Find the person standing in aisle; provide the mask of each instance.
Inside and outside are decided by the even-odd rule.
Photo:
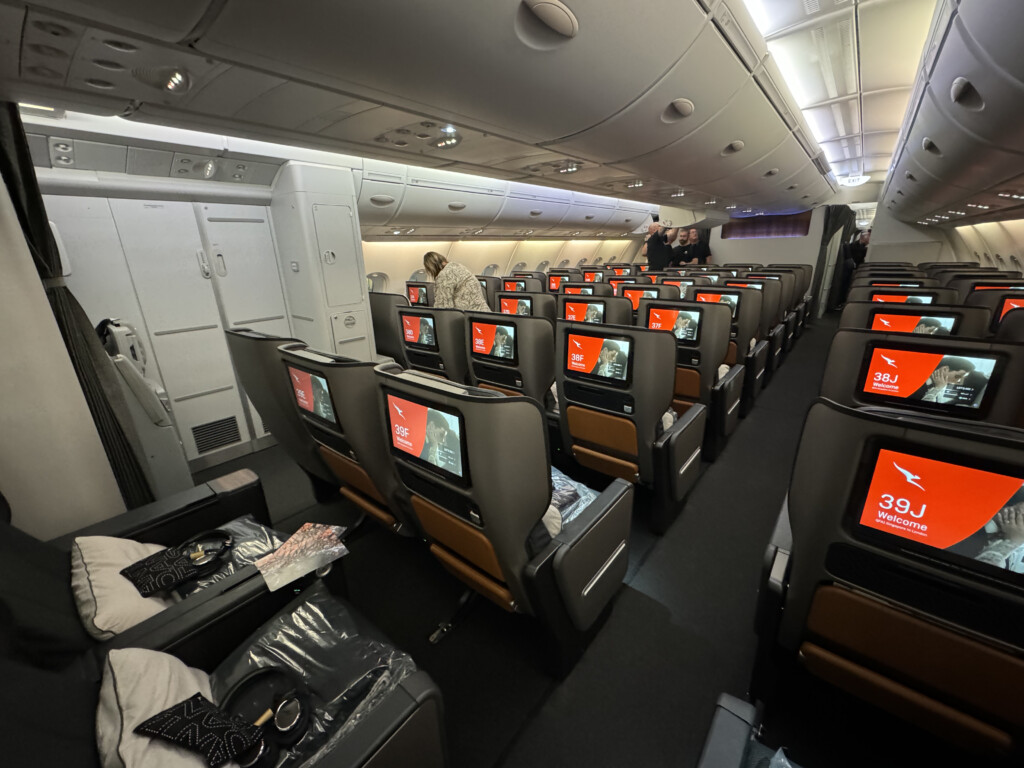
[[[439,253],[431,251],[425,254],[423,258],[424,269],[433,279],[435,284],[434,299],[434,308],[452,308],[468,311],[490,312],[491,309],[487,303],[480,285],[476,277],[468,268],[461,264],[448,262],[446,258]]]

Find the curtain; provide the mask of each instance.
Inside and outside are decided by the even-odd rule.
[[[721,239],[741,239],[795,237],[804,237],[809,233],[812,215],[812,210],[801,213],[788,215],[757,216],[731,220],[722,226]]]
[[[46,214],[17,106],[12,103],[0,102],[0,172],[13,203],[29,249],[44,286],[57,323],[126,506],[131,509],[152,501],[154,497],[138,458],[141,454],[116,372],[85,312],[62,280],[60,258]]]
[[[835,309],[844,300],[843,282],[845,249],[856,229],[856,213],[846,205],[826,205],[826,213],[812,291],[812,295],[818,296],[827,261],[827,247],[836,233],[842,231],[841,241],[843,245],[834,268],[831,284],[827,299],[830,308]]]

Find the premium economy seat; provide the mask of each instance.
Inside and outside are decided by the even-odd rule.
[[[965,301],[973,293],[982,292],[1008,290],[1024,291],[1024,280],[1017,278],[995,279],[987,277],[983,279],[971,278],[966,279],[960,278],[951,281],[945,286],[958,292],[961,302]]]
[[[673,273],[664,274],[653,276],[656,283],[663,284],[672,285],[680,289],[681,294],[686,287],[694,285],[702,286],[709,286],[713,283],[709,278],[698,276],[683,276]]]
[[[434,300],[434,285],[432,282],[420,281],[406,281],[406,296],[411,305],[426,306],[433,306]]]
[[[959,303],[959,297],[956,291],[948,288],[914,288],[902,289],[867,287],[857,287],[850,290],[847,296],[847,302],[909,303],[932,304],[954,304]]]
[[[561,284],[568,282],[584,282],[583,273],[579,270],[575,269],[553,268],[548,271],[547,282],[546,289],[552,293],[559,293]]]
[[[788,500],[766,556],[757,623],[762,647],[756,683],[759,690],[770,691],[769,666],[763,663],[773,650],[799,662],[812,674],[941,738],[989,755],[1013,754],[1018,765],[1024,736],[1024,710],[1017,704],[1024,681],[1024,598],[1021,590],[1020,545],[1003,533],[1002,520],[1014,506],[1024,502],[1024,432],[988,424],[983,431],[965,422],[883,409],[849,409],[822,398],[810,408],[798,450]]]
[[[731,313],[725,305],[653,299],[642,299],[639,306],[638,326],[673,333],[677,343],[675,382],[672,409],[682,415],[696,402],[704,403],[709,414],[705,432],[702,456],[707,462],[715,460],[738,424],[745,369],[743,364],[732,365],[724,376],[719,377],[719,368],[723,361],[730,341]]]
[[[391,358],[404,367],[408,367],[403,340],[403,330],[397,309],[411,306],[407,298],[397,294],[371,292],[369,296],[372,324],[376,351],[380,355]]]
[[[559,287],[559,294],[578,295],[609,296],[613,296],[613,289],[611,285],[603,282],[562,282]]]
[[[743,278],[726,279],[721,285],[725,288],[742,288],[758,290],[762,298],[758,338],[768,341],[768,360],[771,361],[772,372],[781,359],[786,331],[784,319],[786,311],[782,303],[782,281],[766,278]]]
[[[398,314],[402,325],[406,357],[410,368],[423,371],[461,383],[468,381],[468,363],[465,340],[465,316],[462,311],[453,309],[429,309],[413,307],[407,310],[399,309]]]
[[[871,287],[892,288],[935,288],[942,287],[940,281],[934,278],[918,277],[914,278],[888,277],[867,276],[857,277],[851,282],[851,288]]]
[[[515,278],[530,278],[538,280],[541,284],[541,290],[546,290],[547,282],[547,274],[543,271],[512,271],[511,276],[507,276],[506,279]]]
[[[680,298],[681,292],[678,286],[663,284],[651,284],[634,286],[625,285],[620,288],[620,295],[631,302],[634,320],[635,320],[641,299],[653,299],[676,300]]]
[[[497,306],[497,293],[503,290],[503,278],[495,276],[477,275],[476,277],[480,284],[488,305],[494,311],[498,311]]]
[[[238,328],[225,331],[226,338],[233,365],[243,388],[259,414],[265,426],[289,455],[310,476],[319,497],[328,491],[337,492],[335,478],[320,456],[317,444],[312,439],[294,408],[294,397],[277,350],[280,345],[287,343],[302,343],[297,339],[273,336],[248,329]]]
[[[834,337],[823,375],[821,395],[842,405],[853,407],[881,406],[934,414],[945,417],[1024,428],[1024,346],[948,336],[944,337],[881,333],[858,330],[841,330]]]
[[[279,357],[293,388],[291,405],[317,445],[319,455],[335,476],[342,495],[389,530],[400,535],[413,536],[418,534],[408,495],[395,473],[388,451],[383,414],[380,409],[373,363],[316,352],[300,342],[279,347]]]
[[[871,330],[886,333],[913,333],[919,335],[954,336],[970,338],[982,338],[988,335],[992,314],[987,308],[955,305],[918,305],[882,304],[875,302],[847,302],[839,320],[839,329],[852,329]]]
[[[675,518],[699,474],[701,449],[707,417],[706,406],[696,402],[668,428],[662,420],[672,403],[676,373],[676,342],[671,334],[625,326],[597,325],[559,320],[556,325],[556,377],[563,447],[582,465],[606,475],[641,484],[653,490],[651,528],[662,534]]]
[[[496,318],[486,313],[467,313],[467,342],[469,355],[471,384],[481,388],[496,391],[509,396],[525,396],[545,405],[550,398],[550,390],[554,380],[554,326],[548,319],[539,317],[513,316]]]
[[[630,325],[632,321],[632,307],[630,301],[622,297],[608,296],[585,296],[559,295],[557,299],[557,320],[563,320],[620,325]]]
[[[498,312],[502,314],[515,314],[542,317],[553,323],[556,318],[556,312],[557,306],[556,297],[545,292],[501,292],[497,294]]]
[[[1024,307],[1024,291],[1008,290],[983,290],[971,292],[966,298],[965,302],[966,308],[978,307],[987,309],[990,313],[991,321],[990,329],[997,334],[1002,323],[1013,310]]]
[[[382,399],[388,414],[393,456],[399,475],[411,493],[414,510],[430,542],[430,551],[450,573],[505,610],[536,616],[552,643],[551,663],[563,674],[572,666],[609,609],[626,573],[633,492],[631,485],[616,479],[555,534],[541,522],[552,501],[552,473],[548,450],[546,417],[538,402],[527,397],[506,397],[494,392],[444,383],[385,364],[376,368]]]
[[[995,339],[999,341],[1010,342],[1024,342],[1024,311],[1016,309],[1011,311],[1003,317],[995,334]]]
[[[785,333],[782,338],[782,351],[787,352],[791,349],[797,334],[797,328],[805,314],[805,309],[800,309],[804,299],[804,295],[801,291],[804,279],[803,271],[792,269],[775,269],[748,271],[744,276],[749,278],[778,279],[781,284],[781,290],[782,322],[785,328]],[[776,358],[778,363],[782,362],[781,356]]]
[[[545,280],[532,277],[525,277],[507,276],[502,279],[502,285],[501,290],[505,292],[522,291],[533,293],[543,293],[545,290]]]

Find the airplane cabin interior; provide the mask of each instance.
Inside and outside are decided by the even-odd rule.
[[[1017,0],[514,0],[480,3],[54,0],[0,0],[0,403],[0,696],[6,766],[155,767],[518,768],[528,766],[791,768],[1022,765],[1024,752],[1024,308],[1024,5]]]

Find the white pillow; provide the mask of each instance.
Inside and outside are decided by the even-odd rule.
[[[139,649],[122,649],[110,651],[104,665],[97,717],[97,743],[102,766],[108,768],[205,768],[207,761],[201,756],[164,741],[133,733],[136,727],[155,715],[198,693],[212,701],[210,682],[206,673],[188,666],[174,657],[161,652]]]
[[[76,605],[86,631],[96,640],[105,641],[155,615],[174,603],[174,599],[162,596],[142,597],[132,583],[119,573],[123,568],[164,549],[161,545],[143,543],[112,537],[90,536],[76,538],[71,553],[71,583]]]

